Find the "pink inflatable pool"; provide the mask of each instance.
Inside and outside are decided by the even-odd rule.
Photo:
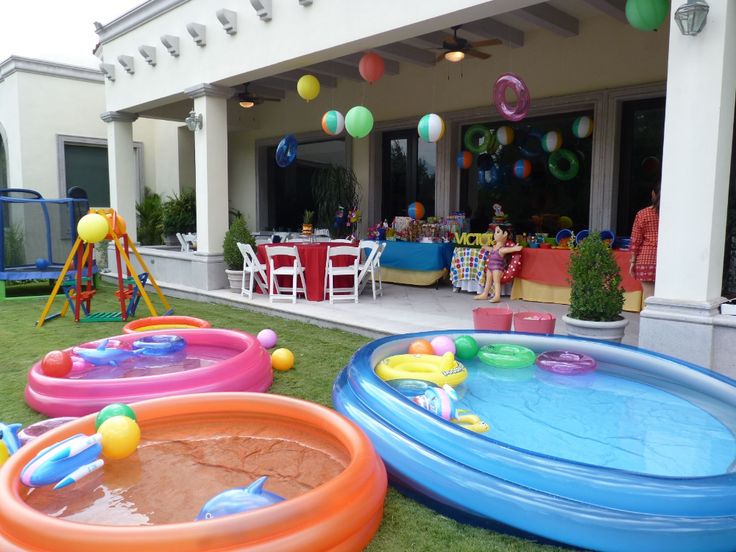
[[[72,356],[73,368],[65,377],[51,377],[44,374],[39,360],[30,370],[24,398],[31,408],[49,416],[80,416],[94,412],[113,402],[130,402],[166,396],[221,391],[266,391],[272,383],[272,372],[269,354],[252,335],[235,331],[219,329],[179,329],[142,332],[118,336],[66,349]]]

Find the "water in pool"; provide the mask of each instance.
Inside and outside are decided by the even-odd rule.
[[[465,363],[470,373],[467,380],[456,389],[460,398],[458,407],[472,410],[491,426],[485,437],[523,449],[567,460],[653,475],[677,477],[695,477],[722,474],[733,470],[736,457],[736,441],[733,434],[719,419],[682,397],[646,384],[614,375],[615,367],[600,363],[597,372],[578,376],[565,376],[548,373],[534,366],[518,369],[492,368],[476,360]]]

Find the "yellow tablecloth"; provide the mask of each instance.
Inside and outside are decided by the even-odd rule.
[[[537,302],[563,304],[570,304],[570,288],[565,286],[555,286],[537,283],[529,280],[524,280],[518,277],[514,279],[511,294],[511,299],[520,299],[528,301]],[[624,303],[623,310],[631,312],[639,312],[642,307],[642,291],[632,291],[630,292],[624,292]]]

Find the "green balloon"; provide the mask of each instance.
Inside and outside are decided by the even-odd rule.
[[[635,28],[642,31],[651,31],[655,30],[662,25],[669,12],[669,4],[668,0],[627,0],[625,10],[625,12],[628,22]]]
[[[368,135],[372,130],[374,121],[372,113],[366,108],[362,106],[355,106],[348,111],[345,117],[345,127],[348,133],[355,138],[362,138]]]
[[[134,421],[138,421],[136,415],[132,408],[125,404],[121,403],[113,403],[103,408],[98,414],[96,419],[95,426],[96,431],[107,419],[116,416],[125,416],[130,418]]]
[[[466,335],[455,338],[456,357],[462,360],[470,360],[476,357],[479,350],[479,345],[473,337]]]

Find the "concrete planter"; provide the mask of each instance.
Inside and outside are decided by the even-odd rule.
[[[234,290],[240,292],[241,290],[243,271],[241,270],[233,270],[227,269],[225,270],[230,286],[231,290]]]
[[[580,320],[564,315],[563,320],[566,325],[568,335],[578,337],[601,340],[619,343],[622,341],[628,321],[623,318],[613,321],[601,322]]]

